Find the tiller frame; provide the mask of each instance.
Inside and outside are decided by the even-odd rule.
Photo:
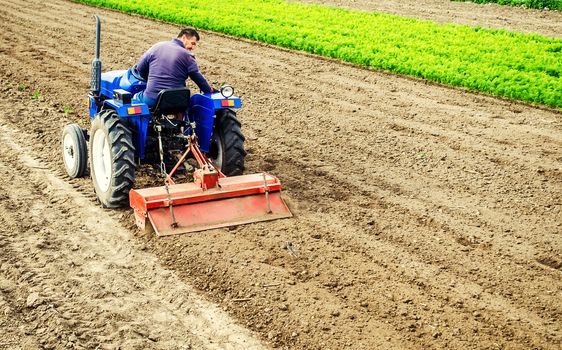
[[[136,223],[143,231],[152,227],[158,236],[164,236],[194,232],[249,223],[292,217],[291,213],[281,196],[281,184],[278,178],[265,172],[255,174],[227,177],[202,153],[197,145],[195,136],[190,136],[188,143],[188,148],[171,171],[166,177],[164,186],[140,189],[132,189],[129,194],[131,206],[134,210]],[[185,161],[190,152],[199,164],[199,169],[195,170],[193,174],[194,182],[176,184],[172,178],[177,170]],[[148,217],[150,226],[146,222]]]

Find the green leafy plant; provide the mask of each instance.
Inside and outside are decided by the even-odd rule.
[[[20,91],[24,91],[29,87],[25,84],[23,83],[19,83],[21,84],[18,84],[17,89]]]
[[[33,91],[32,95],[32,99],[35,100],[39,100],[41,97],[41,92],[38,90],[34,90],[36,91]]]
[[[63,106],[63,110],[64,114],[69,115],[71,112],[72,114],[72,109],[68,106]]]
[[[508,31],[430,22],[385,14],[274,0],[240,0],[236,1],[218,0],[211,1],[201,0],[77,0],[90,4],[103,6],[179,24],[215,31],[346,61],[363,66],[417,77],[449,85],[458,86],[499,96],[562,108],[562,57],[560,51],[562,40],[537,35],[514,33]]]

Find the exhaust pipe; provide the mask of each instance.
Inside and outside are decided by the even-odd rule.
[[[101,76],[102,64],[100,58],[100,18],[96,15],[93,16],[96,18],[96,52],[95,57],[92,62],[91,77],[90,89],[91,93],[94,97],[99,97],[101,85]]]

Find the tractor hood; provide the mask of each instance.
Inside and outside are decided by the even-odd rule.
[[[145,89],[146,87],[146,83],[139,80],[133,76],[130,69],[128,70],[119,70],[102,73],[101,78],[101,94],[107,98],[113,98],[113,91],[116,89],[122,89],[129,92],[134,95],[136,93]]]

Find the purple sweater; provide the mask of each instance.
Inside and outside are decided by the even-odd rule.
[[[203,92],[207,93],[211,91],[211,87],[203,76],[199,71],[198,66],[192,53],[185,48],[179,39],[175,38],[170,41],[157,43],[146,52],[141,58],[137,65],[137,68],[142,77],[147,78],[147,87],[144,94],[149,98],[156,99],[159,92],[164,89],[177,88],[186,86],[185,81],[189,76]]]

